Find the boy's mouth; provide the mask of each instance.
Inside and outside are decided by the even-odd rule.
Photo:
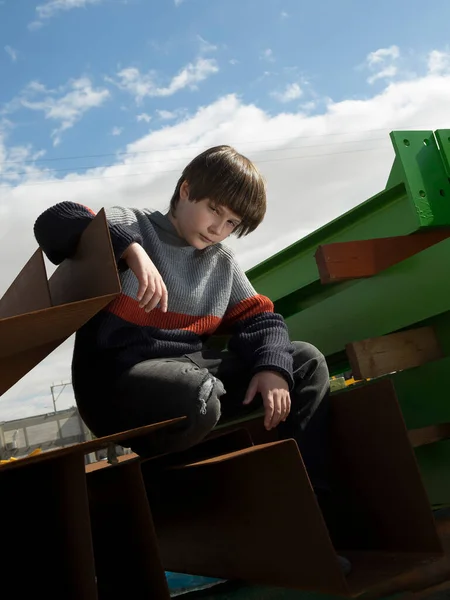
[[[204,241],[211,244],[214,242],[208,238],[207,237],[202,235],[201,233],[200,236],[202,239]]]

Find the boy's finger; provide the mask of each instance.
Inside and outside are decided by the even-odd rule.
[[[271,430],[271,424],[274,412],[274,405],[273,396],[271,392],[268,392],[267,396],[267,400],[263,398],[265,409],[265,414],[264,425],[267,430]]]
[[[282,417],[284,412],[283,405],[282,396],[278,390],[273,395],[273,414],[271,422],[271,428],[277,427]]]
[[[161,308],[162,312],[167,312],[168,308],[168,292],[165,284],[162,281],[162,291],[161,304]]]
[[[153,297],[155,292],[155,285],[154,281],[150,279],[148,282],[146,290],[144,295],[140,303],[140,308],[145,308],[149,303]]]
[[[138,280],[139,285],[137,295],[137,301],[141,303],[142,300],[144,295],[147,288],[148,281],[146,276],[141,276]]]
[[[157,281],[155,285],[155,290],[153,296],[148,304],[146,308],[146,312],[151,312],[157,306],[160,301],[160,300],[162,293],[160,286]]]
[[[243,403],[244,405],[248,405],[254,398],[256,394],[257,390],[257,381],[254,379],[252,379],[247,390]]]

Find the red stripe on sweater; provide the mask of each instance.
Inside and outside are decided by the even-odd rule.
[[[91,209],[87,206],[80,203],[77,203],[84,208],[90,213],[94,216],[96,216],[96,213]]]
[[[150,313],[146,313],[144,309],[140,308],[138,301],[129,297],[122,293],[118,298],[108,305],[107,310],[112,313],[130,323],[141,326],[151,326],[159,329],[174,330],[176,329],[190,331],[198,335],[211,334],[216,330],[220,323],[221,318],[212,316],[193,316],[179,313],[171,312],[164,313],[158,308],[153,309]]]
[[[244,320],[262,313],[274,311],[274,306],[271,300],[265,296],[259,294],[245,299],[238,303],[230,310],[226,314],[222,322],[223,327],[228,327],[237,321]]]

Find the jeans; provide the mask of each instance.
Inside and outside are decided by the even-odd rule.
[[[186,420],[178,425],[154,432],[151,436],[133,439],[122,443],[140,455],[153,455],[184,450],[202,441],[216,425],[244,415],[261,408],[263,399],[258,394],[251,404],[246,406],[242,404],[251,376],[242,361],[230,352],[206,349],[200,352],[176,358],[154,359],[141,362],[130,369],[120,377],[108,402],[107,410],[104,404],[100,415],[90,414],[88,425],[96,435],[104,435],[186,415]],[[279,439],[292,438],[296,440],[311,481],[315,491],[328,488],[329,373],[324,356],[313,345],[303,342],[294,342],[293,365],[294,387],[291,391],[291,410],[287,420],[278,425]]]

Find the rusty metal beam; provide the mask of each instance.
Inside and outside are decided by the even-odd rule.
[[[336,501],[340,511],[340,522],[342,526],[338,536],[340,547],[354,550],[436,554],[443,553],[427,494],[421,478],[413,450],[391,379],[385,378],[334,394],[332,404],[332,452],[336,482],[339,495]]]
[[[320,591],[345,595],[346,585],[321,514],[318,507],[296,444],[292,439],[253,447],[165,471],[159,474],[143,472],[160,546],[164,567],[169,570],[278,586]]]
[[[0,302],[0,396],[4,393],[120,293],[120,286],[105,215],[102,209],[83,233],[75,257],[63,262],[47,282],[41,250],[36,252],[12,284]]]
[[[169,600],[170,596],[159,552],[158,543],[142,477],[139,461],[129,461],[116,466],[91,472],[87,477],[99,600],[114,600],[119,597],[124,598],[162,600]]]
[[[2,517],[2,585],[7,589],[14,589],[20,597],[29,598],[43,596],[48,600],[97,600],[94,558],[91,535],[89,509],[83,456],[78,453],[55,457],[51,461],[29,464],[21,469],[8,470],[0,466],[0,513]]]
[[[2,319],[21,314],[51,307],[50,293],[42,250],[38,249],[26,264],[0,300],[0,318]]]

